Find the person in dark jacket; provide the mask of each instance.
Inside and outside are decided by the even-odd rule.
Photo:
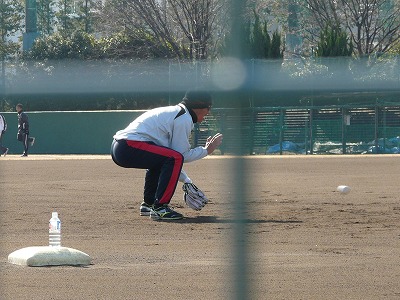
[[[29,146],[33,146],[35,139],[34,137],[29,137],[29,122],[27,114],[23,111],[23,105],[19,103],[19,104],[16,105],[16,110],[18,114],[18,131],[17,136],[18,140],[22,142],[24,147],[24,151],[21,157],[25,157],[28,156],[28,152]]]

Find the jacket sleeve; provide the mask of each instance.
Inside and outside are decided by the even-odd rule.
[[[192,183],[192,181],[183,169],[182,169],[180,174],[179,181],[183,183]]]
[[[29,123],[27,114],[23,113],[22,112],[21,117],[22,128],[25,132],[29,132]]]
[[[7,129],[7,124],[5,119],[3,115],[0,115],[0,125],[3,129],[2,130],[4,133]]]
[[[174,126],[172,134],[171,143],[171,148],[181,153],[184,157],[184,162],[186,163],[198,160],[204,158],[208,154],[206,149],[204,147],[200,146],[192,149],[189,141],[191,133],[192,127],[192,123],[187,120],[189,119],[182,116],[174,120]]]

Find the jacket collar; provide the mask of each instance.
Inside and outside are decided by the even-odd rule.
[[[191,116],[192,118],[193,123],[197,123],[198,119],[196,114],[193,110],[182,103],[178,104],[181,105],[185,107]]]

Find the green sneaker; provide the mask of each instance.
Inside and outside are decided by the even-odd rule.
[[[152,207],[150,211],[150,218],[153,220],[179,220],[183,218],[183,215],[173,210],[166,204],[163,205],[159,207],[154,207],[154,204]]]

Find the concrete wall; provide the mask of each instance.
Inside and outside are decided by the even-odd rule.
[[[88,112],[27,112],[30,124],[30,136],[37,138],[35,144],[29,151],[30,154],[106,154],[110,153],[110,146],[112,141],[112,137],[116,131],[125,127],[135,118],[144,111],[110,111]],[[8,126],[7,132],[3,136],[2,144],[10,149],[8,154],[21,154],[24,150],[21,142],[17,141],[17,112],[14,113],[2,113],[6,119]]]

